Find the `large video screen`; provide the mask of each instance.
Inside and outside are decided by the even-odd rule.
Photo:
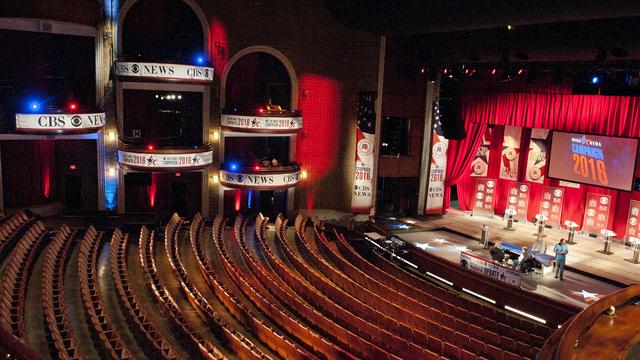
[[[631,191],[634,181],[634,175],[638,145],[638,139],[602,136],[554,131],[552,137],[549,165],[548,176],[552,178],[627,191]]]

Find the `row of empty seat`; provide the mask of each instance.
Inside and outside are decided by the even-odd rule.
[[[61,359],[84,359],[73,331],[65,301],[64,282],[65,266],[69,258],[76,232],[69,229],[66,225],[62,225],[54,236],[50,244],[45,257],[42,272],[42,296],[44,315],[47,326],[47,336],[51,342],[50,350],[54,358]]]
[[[116,228],[101,253],[110,252],[108,257],[98,257],[105,233],[91,227],[81,236],[64,225],[50,234],[42,223],[23,212],[0,220],[0,240],[9,239],[0,281],[0,326],[21,342],[40,341],[25,325],[26,297],[32,270],[43,253],[41,295],[47,356],[56,359],[102,358],[107,359],[134,359],[128,345],[138,353],[138,347],[147,358],[180,359],[187,353],[189,358],[214,359],[380,359],[384,360],[417,359],[511,360],[535,357],[551,329],[470,299],[454,290],[431,282],[402,268],[383,254],[358,252],[339,228],[298,215],[293,226],[282,216],[276,217],[272,233],[268,218],[236,216],[231,227],[229,219],[217,216],[210,223],[198,213],[190,222],[174,214],[168,221],[160,238],[143,226],[136,235],[138,250],[132,254],[129,235]],[[77,266],[67,267],[70,257],[78,243]],[[77,273],[79,290],[64,281]],[[109,266],[107,271],[98,273],[98,262]],[[156,241],[164,242],[162,251],[155,251]],[[114,285],[114,297],[103,287]],[[164,316],[152,314],[159,308]],[[173,332],[165,332],[166,324]]]
[[[432,307],[425,311],[424,307],[415,307],[408,303],[403,304],[408,308],[421,311],[430,318],[428,327],[430,331],[440,335],[441,338],[451,338],[455,339],[454,345],[479,353],[496,352],[485,348],[479,344],[472,344],[470,340],[472,337],[485,343],[515,353],[523,353],[529,356],[533,354],[527,343],[516,344],[517,336],[516,330],[503,323],[498,323],[489,318],[460,316],[466,312],[463,305],[462,309],[452,304],[456,295],[452,293],[446,298],[450,300],[421,297],[424,303]],[[385,293],[397,299],[400,304],[404,298],[403,292],[397,291],[391,287],[383,286],[374,276],[379,273],[371,272],[371,276],[365,274],[341,256],[331,247],[324,232],[318,231],[318,227],[314,226],[317,242],[331,260],[346,274],[360,281],[369,287],[381,293]],[[528,341],[532,340],[524,333],[526,339],[519,339]]]
[[[171,360],[178,359],[178,356],[168,340],[165,339],[152,322],[148,319],[132,286],[127,265],[127,247],[129,236],[124,234],[117,228],[112,235],[110,251],[110,262],[115,286],[121,306],[126,310],[125,313],[129,322],[137,328],[138,332],[155,355],[167,360]]]
[[[212,360],[217,360],[226,359],[222,352],[202,335],[186,318],[183,312],[178,306],[166,288],[159,275],[153,254],[154,250],[155,232],[149,232],[147,228],[143,226],[141,229],[139,239],[139,247],[141,264],[151,290],[166,316],[170,318],[177,327],[180,332],[180,337],[189,342],[192,346],[203,359]]]
[[[15,214],[9,217],[5,216],[2,217],[2,222],[0,225],[0,256],[4,254],[20,237],[21,233],[33,222],[35,221],[35,217],[29,216],[26,212],[22,211]]]
[[[102,348],[102,352],[103,357],[118,360],[125,360],[133,358],[131,353],[121,338],[120,334],[113,324],[110,316],[104,304],[98,281],[97,275],[96,264],[99,244],[103,234],[98,232],[91,226],[86,232],[80,246],[78,261],[78,272],[84,309],[88,317],[91,324],[92,333],[98,338]]]
[[[39,221],[32,224],[13,249],[5,266],[0,285],[0,325],[3,326],[15,336],[22,340],[26,339],[26,333],[24,323],[25,298],[27,289],[27,281],[32,267],[43,245],[46,232],[44,225]]]

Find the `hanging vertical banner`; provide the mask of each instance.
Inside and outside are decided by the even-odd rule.
[[[522,127],[505,126],[502,150],[502,158],[500,172],[500,178],[508,180],[517,180],[519,158],[521,134],[522,130]]]
[[[610,195],[605,195],[592,193],[588,193],[586,202],[584,218],[582,231],[587,232],[593,232],[599,234],[601,230],[608,229],[608,221],[610,209],[611,197]]]
[[[444,198],[444,188],[447,160],[448,139],[444,138],[440,125],[436,123],[432,136],[431,163],[430,169],[425,212],[427,214],[443,214]]]
[[[507,208],[515,209],[516,213],[513,218],[520,220],[527,220],[527,212],[529,197],[529,184],[522,182],[515,182],[510,184],[508,197],[507,202]]]
[[[376,118],[375,109],[376,92],[358,92],[357,111],[356,138],[356,147],[354,177],[351,205],[352,212],[363,213],[369,212],[373,205],[372,201],[373,197],[373,187],[372,180],[376,157],[374,153],[375,133],[375,122]]]
[[[474,194],[474,198],[473,215],[476,216],[476,215],[493,216],[494,212],[494,201],[496,186],[496,179],[476,178],[476,182]]]
[[[626,238],[633,237],[640,237],[640,201],[636,200],[631,200],[630,202],[626,233]]]
[[[487,127],[483,136],[482,142],[479,146],[478,150],[473,161],[471,165],[472,170],[471,175],[472,176],[486,177],[488,173],[489,157],[490,152],[491,136],[492,128]]]
[[[542,190],[542,199],[540,203],[539,211],[538,213],[547,217],[548,219],[545,223],[552,226],[560,226],[562,213],[564,194],[564,189],[559,187],[544,186]]]
[[[543,183],[546,171],[547,141],[549,130],[545,129],[534,129],[532,130],[527,161],[526,176],[527,181],[538,183]]]

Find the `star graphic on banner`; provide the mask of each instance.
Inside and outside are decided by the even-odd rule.
[[[150,155],[147,159],[147,165],[155,165],[156,161],[156,159],[155,159],[151,156]]]
[[[195,165],[196,164],[199,162],[199,158],[196,156],[195,155],[192,159],[192,161]]]
[[[259,121],[256,119],[252,119],[251,123],[252,127],[257,127],[259,125]]]
[[[597,293],[593,293],[583,290],[579,291],[581,292],[573,291],[571,292],[576,295],[582,296],[584,300],[589,301],[595,301],[599,300],[598,294]]]
[[[438,238],[433,241],[437,242],[442,245],[448,242],[448,241],[442,238]]]
[[[427,243],[415,243],[415,246],[423,250],[435,249],[436,248],[432,246]]]

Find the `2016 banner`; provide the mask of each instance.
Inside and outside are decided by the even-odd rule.
[[[512,180],[516,181],[517,179],[521,136],[522,128],[513,126],[505,126],[502,150],[502,158],[499,178],[500,177],[501,179]]]
[[[542,197],[539,209],[539,213],[547,217],[548,219],[545,223],[552,226],[560,226],[562,213],[564,194],[564,189],[559,187],[544,186],[542,190]]]
[[[586,203],[582,230],[585,232],[594,232],[599,234],[602,229],[608,229],[608,221],[611,204],[611,195],[605,195],[592,193],[588,193]]]
[[[483,136],[482,142],[479,147],[474,159],[471,165],[472,171],[471,176],[483,177],[487,176],[488,172],[489,158],[490,152],[491,138],[492,128],[487,127]]]
[[[631,200],[630,202],[626,233],[626,238],[632,237],[636,237],[636,238],[640,237],[640,201],[636,200]]]
[[[495,279],[519,287],[521,282],[522,273],[507,267],[495,263],[489,260],[475,256],[466,252],[461,252],[460,264],[462,267]]]
[[[352,212],[361,213],[369,212],[373,204],[373,169],[377,158],[374,153],[375,133],[375,122],[376,118],[375,109],[376,92],[359,92],[358,96],[357,107],[356,142],[356,147],[354,177],[351,205]]]
[[[478,215],[493,216],[494,212],[494,202],[496,186],[496,179],[476,178],[476,182],[474,200],[473,210],[472,211],[474,216]]]
[[[531,182],[540,183],[544,183],[544,174],[546,173],[547,137],[550,130],[544,129],[536,129],[532,129],[527,162],[526,180]]]
[[[448,139],[444,139],[440,125],[436,125],[433,132],[432,139],[431,164],[429,178],[425,214],[443,214],[444,198],[444,186],[447,162]]]
[[[515,209],[516,213],[514,216],[514,219],[523,220],[527,220],[527,212],[529,197],[529,184],[522,182],[516,182],[510,184],[509,193],[507,201],[507,208]]]

